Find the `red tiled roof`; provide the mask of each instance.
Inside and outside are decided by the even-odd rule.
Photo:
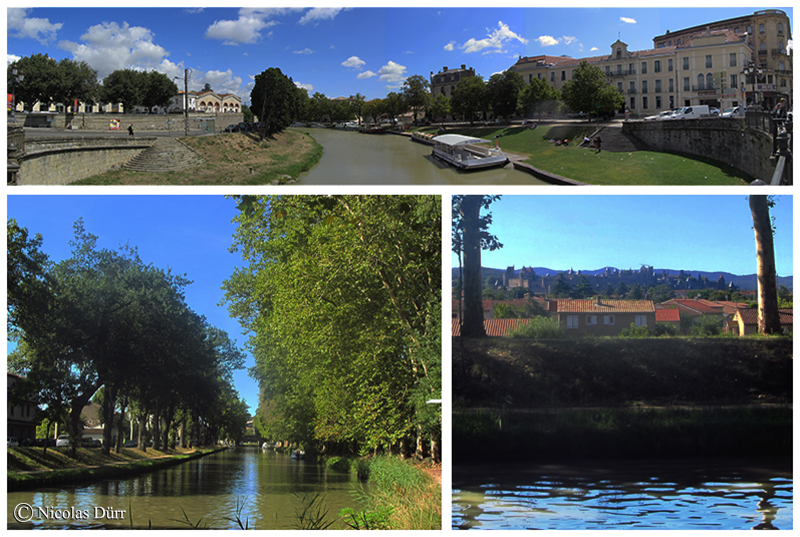
[[[509,330],[518,328],[518,327],[528,323],[530,319],[484,319],[484,326],[487,336],[494,337],[502,337],[506,335]],[[460,327],[461,325],[458,319],[452,319],[452,336],[460,336]]]
[[[679,310],[676,308],[671,308],[667,309],[661,308],[655,309],[656,317],[656,322],[679,322],[680,320]]]
[[[718,314],[722,312],[722,306],[713,306],[708,305],[708,301],[691,299],[670,299],[670,300],[663,302],[662,305],[675,305],[693,310],[698,313],[703,314]]]
[[[652,301],[646,300],[612,300],[602,299],[599,301],[595,299],[569,299],[557,301],[557,312],[584,313],[608,313],[631,312],[654,312],[655,309]]]
[[[742,308],[737,311],[737,313],[746,325],[758,325],[758,308]],[[793,310],[790,308],[779,308],[780,325],[793,325]]]

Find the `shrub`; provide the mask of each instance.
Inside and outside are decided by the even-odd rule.
[[[691,335],[700,337],[717,336],[722,333],[721,319],[713,316],[702,316],[695,319],[689,331]]]
[[[672,324],[661,322],[657,322],[655,325],[655,329],[654,333],[656,337],[665,336],[670,337],[679,335],[680,331],[679,327]]]
[[[561,339],[566,337],[564,327],[557,319],[549,317],[534,317],[527,323],[514,330],[508,332],[508,337],[512,338],[533,339]]]
[[[346,473],[350,471],[351,464],[349,459],[341,457],[331,457],[324,460],[327,467],[337,471],[344,472]]]
[[[647,326],[641,326],[637,327],[634,323],[631,323],[630,327],[621,331],[620,335],[621,337],[636,338],[643,338],[650,337],[651,334]]]
[[[394,457],[382,456],[372,460],[369,470],[369,481],[384,490],[397,490],[405,492],[420,488],[424,480],[425,475],[408,462]]]

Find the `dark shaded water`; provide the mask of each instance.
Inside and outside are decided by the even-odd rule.
[[[194,526],[227,529],[238,528],[236,522],[228,519],[238,516],[253,529],[291,529],[297,522],[296,512],[302,509],[301,496],[307,493],[309,498],[319,494],[324,500],[323,509],[328,511],[330,519],[338,519],[338,512],[345,507],[360,508],[354,492],[365,490],[353,477],[270,451],[239,447],[162,470],[126,479],[101,481],[89,484],[8,493],[7,528],[29,528],[46,529],[63,527],[84,528],[95,527],[130,528],[132,517],[134,528],[189,528],[187,521]],[[28,504],[33,510],[33,520],[20,525],[14,517],[15,509],[20,516],[28,516],[32,511],[21,504]]]
[[[413,142],[408,137],[390,134],[372,135],[355,132],[321,128],[297,129],[309,133],[324,149],[323,155],[318,164],[310,171],[300,174],[297,184],[363,184],[376,185],[391,184],[412,185],[455,184],[516,184],[538,185],[544,183],[526,173],[512,169],[500,168],[462,172],[433,158],[431,146]]]
[[[497,464],[454,468],[452,528],[457,529],[774,529],[792,530],[793,526],[793,482],[791,461],[694,460],[690,461],[606,462],[583,462],[554,465],[532,464]]]

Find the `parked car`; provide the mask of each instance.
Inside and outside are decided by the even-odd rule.
[[[69,447],[69,436],[65,434],[66,435],[61,435],[57,437],[56,442],[56,447]]]
[[[703,117],[708,117],[710,113],[708,105],[696,105],[685,107],[679,109],[671,115],[665,118],[665,120],[690,119],[695,119]]]
[[[722,112],[721,117],[744,117],[747,109],[741,106],[737,106],[726,109]]]
[[[225,127],[224,132],[229,133],[238,132],[238,125],[227,125],[229,126]]]
[[[649,116],[644,118],[645,121],[661,120],[670,115],[673,113],[673,110],[666,110],[654,115]]]
[[[720,115],[720,111],[718,108],[714,107],[710,107],[709,110],[709,114],[712,116],[718,116]]]
[[[15,437],[7,437],[7,447],[18,447],[19,443]]]
[[[129,440],[124,443],[124,447],[129,448],[133,448],[138,447],[138,441],[134,440]]]

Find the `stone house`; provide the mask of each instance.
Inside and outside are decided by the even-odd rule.
[[[758,333],[758,308],[739,308],[733,316],[728,324],[728,329],[735,334],[741,336],[753,335]],[[793,310],[790,308],[779,308],[779,314],[782,331],[786,334],[793,334]]]
[[[656,316],[654,304],[649,300],[614,300],[602,299],[598,298],[594,299],[566,299],[557,301],[556,312],[558,322],[565,326],[567,335],[575,335],[616,336],[632,325],[637,327],[645,326],[651,331],[655,329]]]

